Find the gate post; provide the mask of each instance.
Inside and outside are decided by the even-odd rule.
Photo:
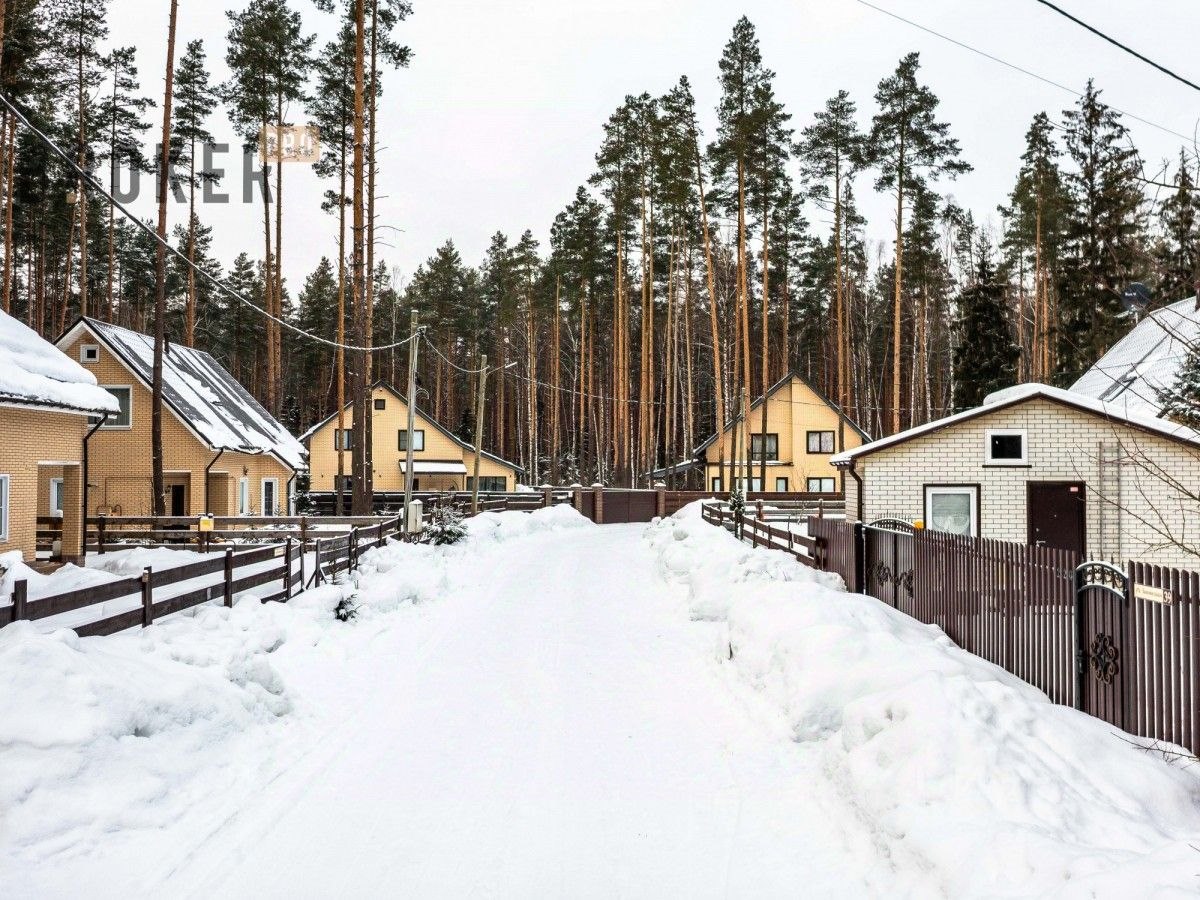
[[[656,494],[656,516],[659,518],[666,518],[666,488],[664,483],[660,481],[655,483],[654,487]]]
[[[572,503],[575,510],[582,514],[583,508],[583,490],[582,485],[578,483],[571,484],[572,496]]]
[[[853,577],[855,582],[852,588],[853,593],[864,593],[866,582],[865,572],[866,566],[866,550],[865,546],[866,536],[864,522],[855,522],[853,526],[854,530],[852,544],[854,557],[853,564]]]
[[[592,488],[593,492],[593,521],[597,524],[603,524],[604,520],[603,512],[604,490],[603,485],[597,482],[593,484]]]

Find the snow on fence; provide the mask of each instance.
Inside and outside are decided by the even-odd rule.
[[[911,533],[828,518],[810,518],[807,529],[814,543],[812,565],[841,575],[851,590],[871,594],[923,623],[936,625],[962,648],[992,662],[1045,692],[1053,701],[1078,708],[1134,734],[1183,746],[1200,753],[1200,573],[1129,561],[1124,570],[1089,561],[1076,552],[916,529]],[[785,549],[777,532],[764,544],[763,529],[746,517],[746,536],[755,543]],[[730,517],[706,506],[704,520],[729,527]]]
[[[702,518],[712,524],[730,529],[754,545],[788,552],[802,564],[816,568],[817,541],[807,535],[799,533],[790,528],[775,527],[763,518],[743,516],[739,521],[726,505],[719,504],[704,504],[702,508]]]

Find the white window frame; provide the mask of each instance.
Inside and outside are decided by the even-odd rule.
[[[0,542],[7,542],[9,538],[10,483],[10,475],[6,474],[0,474]]]
[[[79,346],[79,359],[80,363],[85,364],[93,363],[99,361],[99,354],[100,348],[98,344],[84,344]],[[89,352],[94,354],[89,358]]]
[[[64,505],[63,500],[64,478],[60,477],[52,477],[50,481],[49,504],[49,514],[60,518],[63,517],[63,509]],[[56,504],[56,487],[57,489],[57,507]]]
[[[742,478],[738,478],[735,482],[743,493],[762,493],[761,479],[757,476],[752,476],[749,480]]]
[[[238,482],[238,516],[249,516],[250,498],[249,478],[243,475]]]
[[[1028,434],[1027,429],[987,429],[985,433],[985,464],[989,466],[1024,466],[1028,465],[1029,450],[1028,445]],[[1009,437],[1018,435],[1021,439],[1022,453],[1020,459],[1011,459],[1005,458],[997,459],[992,456],[992,437]]]
[[[815,476],[806,478],[806,486],[808,493],[836,493],[836,478],[824,476]],[[827,481],[830,483],[831,487],[829,491],[822,490],[820,486]],[[811,490],[813,481],[818,482],[818,490],[815,491]]]
[[[425,429],[414,428],[414,444],[413,453],[425,452]],[[398,432],[398,452],[407,452],[407,448],[401,445],[407,437],[407,429],[400,429]]]
[[[260,507],[262,515],[267,516],[272,516],[276,514],[275,510],[279,509],[279,479],[276,477],[266,477],[261,480],[260,491]],[[266,496],[266,487],[269,482],[273,485],[273,494],[274,500],[271,506],[268,507]]]
[[[932,531],[937,529],[933,528],[931,515],[932,503],[932,498],[937,495],[952,495],[966,493],[970,499],[969,507],[971,522],[970,536],[976,538],[980,536],[979,492],[979,485],[967,484],[958,485],[925,485],[924,490],[924,506],[923,511],[925,528]]]
[[[129,423],[124,425],[118,424],[109,424],[114,421],[113,416],[109,416],[101,427],[101,430],[132,430],[134,421],[134,393],[132,385],[99,385],[105,390],[111,392],[114,390],[127,390],[129,398]]]

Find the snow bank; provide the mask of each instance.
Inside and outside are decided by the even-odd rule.
[[[1004,894],[1145,895],[1160,890],[1194,891],[1200,857],[1200,778],[1132,745],[1133,738],[1096,719],[1051,703],[1042,693],[995,666],[960,650],[937,628],[921,624],[871,598],[839,591],[777,551],[751,551],[724,531],[685,516],[652,524],[646,535],[663,577],[685,586],[692,617],[720,623],[719,654],[755,692],[784,713],[794,740],[819,756],[833,788],[893,853],[900,895],[906,872],[935,872],[947,896]]]

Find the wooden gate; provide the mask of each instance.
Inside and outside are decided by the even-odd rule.
[[[865,592],[897,608],[911,600],[913,593],[913,524],[901,520],[883,519],[874,522],[864,527],[864,568]]]
[[[1129,580],[1122,570],[1107,563],[1088,560],[1078,567],[1075,574],[1076,607],[1075,618],[1076,707],[1123,729],[1126,721],[1126,710],[1124,684],[1131,659],[1125,644]]]
[[[650,523],[655,516],[657,511],[657,492],[653,490],[605,490],[603,500],[603,519],[605,524],[636,523]]]

